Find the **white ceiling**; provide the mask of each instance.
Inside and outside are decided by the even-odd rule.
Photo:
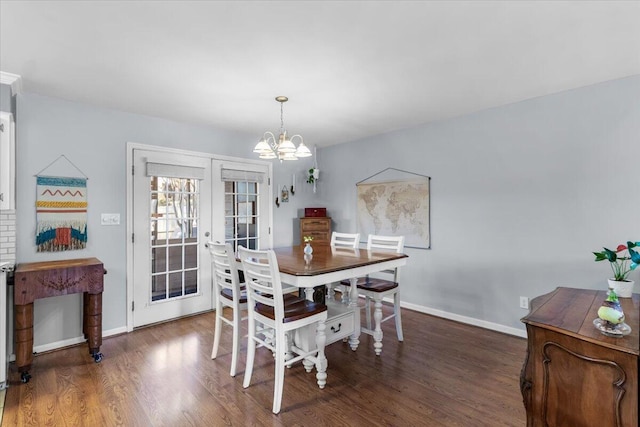
[[[517,1],[509,2],[465,1],[250,1],[41,1],[29,2],[0,0],[0,70],[21,75],[24,91],[127,111],[255,134],[257,139],[266,130],[279,130],[279,105],[273,97],[284,94],[291,99],[284,107],[285,124],[290,134],[301,133],[308,145],[327,146],[617,78],[640,74],[640,1]]]

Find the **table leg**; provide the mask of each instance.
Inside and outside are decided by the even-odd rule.
[[[15,305],[15,321],[16,343],[16,364],[21,375],[22,382],[28,382],[31,376],[28,372],[33,361],[33,303],[29,303],[24,305]]]
[[[350,348],[354,351],[356,351],[359,345],[360,323],[360,311],[357,307],[358,299],[357,278],[350,278],[350,285],[349,306],[355,310],[357,318],[358,324],[355,330],[353,335],[350,336],[349,341]]]
[[[326,343],[326,336],[325,332],[326,326],[325,320],[318,323],[316,334],[316,343],[318,351],[316,362],[316,368],[317,372],[316,376],[318,385],[320,389],[325,388],[327,376],[326,372],[328,364],[326,356],[324,351]]]
[[[85,293],[86,297],[86,303],[84,306],[84,310],[83,317],[84,321],[83,330],[88,340],[89,350],[90,353],[96,362],[100,362],[102,359],[102,355],[99,350],[102,343],[102,293],[93,294]]]
[[[88,304],[88,294],[87,292],[83,292],[83,322],[82,326],[83,326],[82,332],[83,330],[83,335],[85,340],[88,339],[87,326],[87,318],[88,308],[87,310]]]
[[[312,288],[304,288],[305,295],[305,299],[310,300],[308,301],[313,301],[314,289]]]

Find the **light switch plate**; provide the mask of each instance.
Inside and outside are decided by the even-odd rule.
[[[120,214],[118,213],[102,213],[101,216],[101,225],[119,225],[120,223]]]

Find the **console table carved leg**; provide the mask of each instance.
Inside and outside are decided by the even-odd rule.
[[[29,370],[33,361],[33,303],[15,306],[15,321],[16,343],[16,364],[21,375],[21,381],[26,384],[31,377]]]
[[[101,361],[103,357],[99,350],[102,343],[102,293],[95,294],[85,293],[84,296],[86,303],[84,307],[83,318],[83,330],[88,341],[89,347],[89,352],[97,364]]]

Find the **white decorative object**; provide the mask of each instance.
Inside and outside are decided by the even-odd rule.
[[[613,289],[618,297],[624,298],[628,298],[632,297],[633,287],[635,282],[631,280],[625,281],[617,281],[612,279],[608,279],[608,283],[609,289]]]

